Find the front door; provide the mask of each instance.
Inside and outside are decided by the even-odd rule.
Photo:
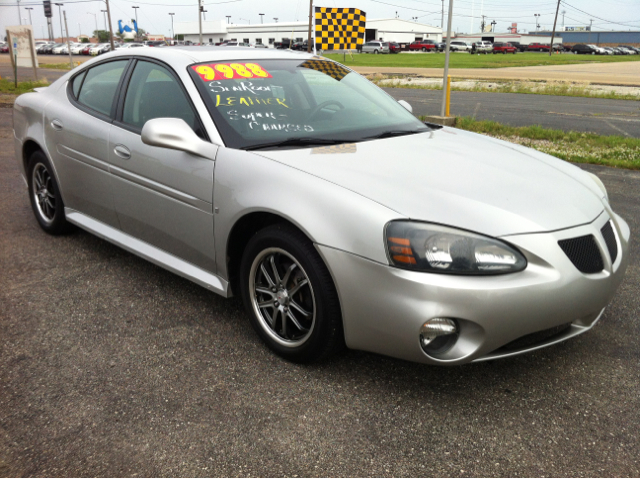
[[[115,208],[123,231],[131,235],[208,271],[215,272],[215,253],[213,239],[213,186],[214,158],[202,158],[185,152],[146,145],[142,142],[140,132],[146,121],[156,118],[172,117],[184,119],[198,135],[204,136],[203,128],[177,76],[166,67],[153,61],[137,60],[126,91],[121,113],[110,129],[109,160],[113,176]]]

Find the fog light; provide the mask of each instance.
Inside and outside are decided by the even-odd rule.
[[[458,326],[455,320],[447,318],[433,318],[422,325],[420,332],[420,343],[423,350],[428,354],[434,354],[443,353],[450,349],[455,343],[458,337]]]

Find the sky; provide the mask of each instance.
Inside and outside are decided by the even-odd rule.
[[[517,23],[520,32],[535,31],[537,19],[541,29],[552,29],[557,4],[554,0],[454,0],[453,30],[460,33],[479,32],[482,13],[488,22],[496,21],[495,32],[505,32],[512,23]],[[564,21],[565,26],[588,26],[593,19],[593,31],[616,30],[640,30],[640,0],[562,0],[558,22],[559,29]],[[264,23],[272,23],[276,17],[280,22],[299,20],[303,21],[308,19],[309,0],[204,0],[207,20],[226,20],[227,15],[231,16],[230,21],[237,24],[260,23],[259,13],[264,13]],[[133,6],[137,6],[138,22],[140,27],[153,34],[171,35],[171,17],[168,13],[174,13],[174,21],[197,21],[197,0],[109,0],[113,27],[116,31],[118,19],[128,24],[135,15]],[[358,8],[366,12],[368,18],[373,19],[399,17],[435,26],[440,26],[442,19],[441,12],[444,1],[445,11],[445,26],[449,0],[314,0],[314,6]],[[60,8],[66,11],[70,35],[76,37],[79,33],[90,34],[97,27],[104,30],[104,14],[100,11],[106,9],[104,0],[56,0],[65,4]],[[4,33],[5,27],[19,24],[18,9],[24,25],[29,23],[29,12],[25,7],[34,8],[30,12],[36,38],[42,38],[46,29],[46,21],[41,0],[20,0],[19,7],[17,0],[0,0],[0,31]],[[60,37],[60,26],[59,7],[54,6],[53,26],[56,37]]]

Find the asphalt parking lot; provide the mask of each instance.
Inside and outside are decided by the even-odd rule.
[[[614,209],[629,221],[634,237],[628,274],[609,308],[594,330],[561,345],[516,358],[444,369],[415,364],[351,350],[322,364],[302,366],[285,362],[268,351],[252,332],[238,299],[226,300],[82,231],[63,237],[50,237],[40,230],[31,212],[26,190],[14,161],[10,109],[0,109],[0,443],[0,476],[596,476],[640,476],[640,351],[638,347],[640,306],[640,253],[637,240],[640,218],[640,173],[592,166],[608,187]]]

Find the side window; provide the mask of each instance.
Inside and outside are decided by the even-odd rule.
[[[176,78],[165,68],[155,63],[144,61],[138,61],[130,80],[125,99],[122,122],[141,129],[147,121],[156,118],[182,118],[199,136],[203,136],[196,116],[186,96]]]
[[[84,72],[77,76],[73,79],[72,90],[74,98],[78,99],[78,94],[84,78],[86,74],[86,69]]]
[[[113,102],[120,79],[129,60],[122,60],[101,64],[88,70],[77,98],[79,102],[96,111],[106,115],[110,115]]]

